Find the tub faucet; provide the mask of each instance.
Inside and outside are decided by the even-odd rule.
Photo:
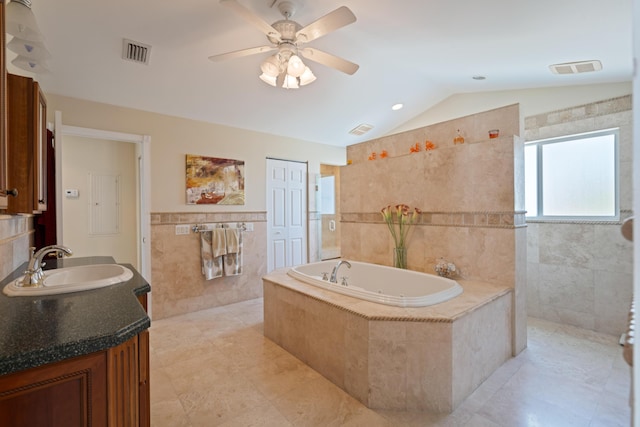
[[[42,287],[44,275],[42,268],[45,264],[43,261],[44,256],[50,253],[55,252],[68,256],[72,256],[72,252],[68,247],[57,245],[51,245],[40,249],[36,253],[34,247],[31,247],[31,257],[27,269],[24,273],[25,275],[22,281],[22,287]]]
[[[338,262],[338,264],[333,268],[329,281],[332,283],[337,283],[337,274],[339,269],[341,265],[346,264],[348,268],[351,268],[351,264],[347,261],[346,260],[342,260]]]

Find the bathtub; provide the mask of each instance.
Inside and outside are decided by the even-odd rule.
[[[414,271],[355,261],[349,261],[351,268],[343,264],[340,268],[337,275],[337,283],[332,283],[327,280],[323,280],[323,276],[329,277],[333,269],[339,261],[333,260],[301,265],[290,269],[287,274],[292,277],[303,282],[339,293],[365,300],[387,305],[403,307],[423,307],[440,303],[451,299],[461,294],[464,290],[456,281],[442,277]],[[346,285],[342,284],[342,277],[346,277]]]

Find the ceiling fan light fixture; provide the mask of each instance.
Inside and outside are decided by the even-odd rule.
[[[299,79],[300,81],[300,86],[304,86],[316,80],[316,77],[313,73],[308,66],[306,66],[304,71],[300,77]]]
[[[288,74],[286,74],[284,78],[284,81],[282,87],[286,89],[299,89],[298,78]]]
[[[300,58],[300,57],[294,54],[289,59],[287,63],[287,74],[295,77],[299,77],[305,72],[305,68],[307,68]]]
[[[13,52],[24,57],[32,59],[40,60],[52,58],[50,54],[46,48],[43,43],[39,42],[31,41],[22,39],[14,36],[11,41],[7,44],[7,48]]]
[[[34,73],[41,73],[48,72],[48,69],[44,61],[32,59],[25,57],[19,55],[11,62],[13,65],[21,69]]]
[[[276,82],[277,76],[271,76],[265,73],[262,73],[259,77],[261,80],[270,85],[275,87],[276,86]]]
[[[272,0],[271,7],[277,4],[284,19],[269,24],[251,10],[242,5],[239,0],[219,0],[219,2],[232,10],[238,15],[266,35],[269,45],[260,46],[211,56],[208,58],[215,62],[223,60],[277,50],[277,53],[264,60],[260,66],[261,72],[260,79],[273,86],[291,89],[306,85],[316,80],[316,77],[300,57],[308,59],[345,73],[351,75],[359,69],[358,65],[334,55],[312,48],[302,48],[301,45],[317,39],[356,21],[356,17],[351,10],[345,6],[340,7],[327,14],[304,27],[290,19],[294,14],[298,0]],[[14,0],[18,1],[31,1],[29,0]]]
[[[269,57],[262,62],[261,66],[261,70],[265,75],[276,78],[281,72],[281,66],[278,60],[275,55]]]
[[[31,0],[13,0],[6,5],[6,32],[11,35],[16,36],[24,40],[35,41],[43,41],[43,36],[39,29],[34,15],[31,9]]]

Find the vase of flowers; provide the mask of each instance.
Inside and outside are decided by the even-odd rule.
[[[407,248],[405,247],[396,247],[395,246],[393,255],[394,267],[398,268],[407,269]]]
[[[408,234],[412,225],[417,221],[418,217],[421,212],[418,208],[414,208],[413,212],[410,216],[410,206],[403,204],[398,204],[393,210],[390,205],[382,209],[381,213],[386,224],[394,240],[394,267],[407,269],[407,248],[406,246]]]

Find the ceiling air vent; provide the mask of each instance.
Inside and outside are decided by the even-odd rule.
[[[568,63],[556,64],[549,66],[551,70],[554,74],[574,74],[588,72],[598,71],[602,69],[602,65],[600,61],[596,60],[589,61],[585,61]]]
[[[355,135],[362,135],[370,130],[375,126],[368,124],[360,124],[360,125],[352,129],[349,133]]]
[[[122,57],[123,59],[147,65],[149,63],[149,59],[151,46],[141,43],[126,39],[123,39],[123,46]]]

